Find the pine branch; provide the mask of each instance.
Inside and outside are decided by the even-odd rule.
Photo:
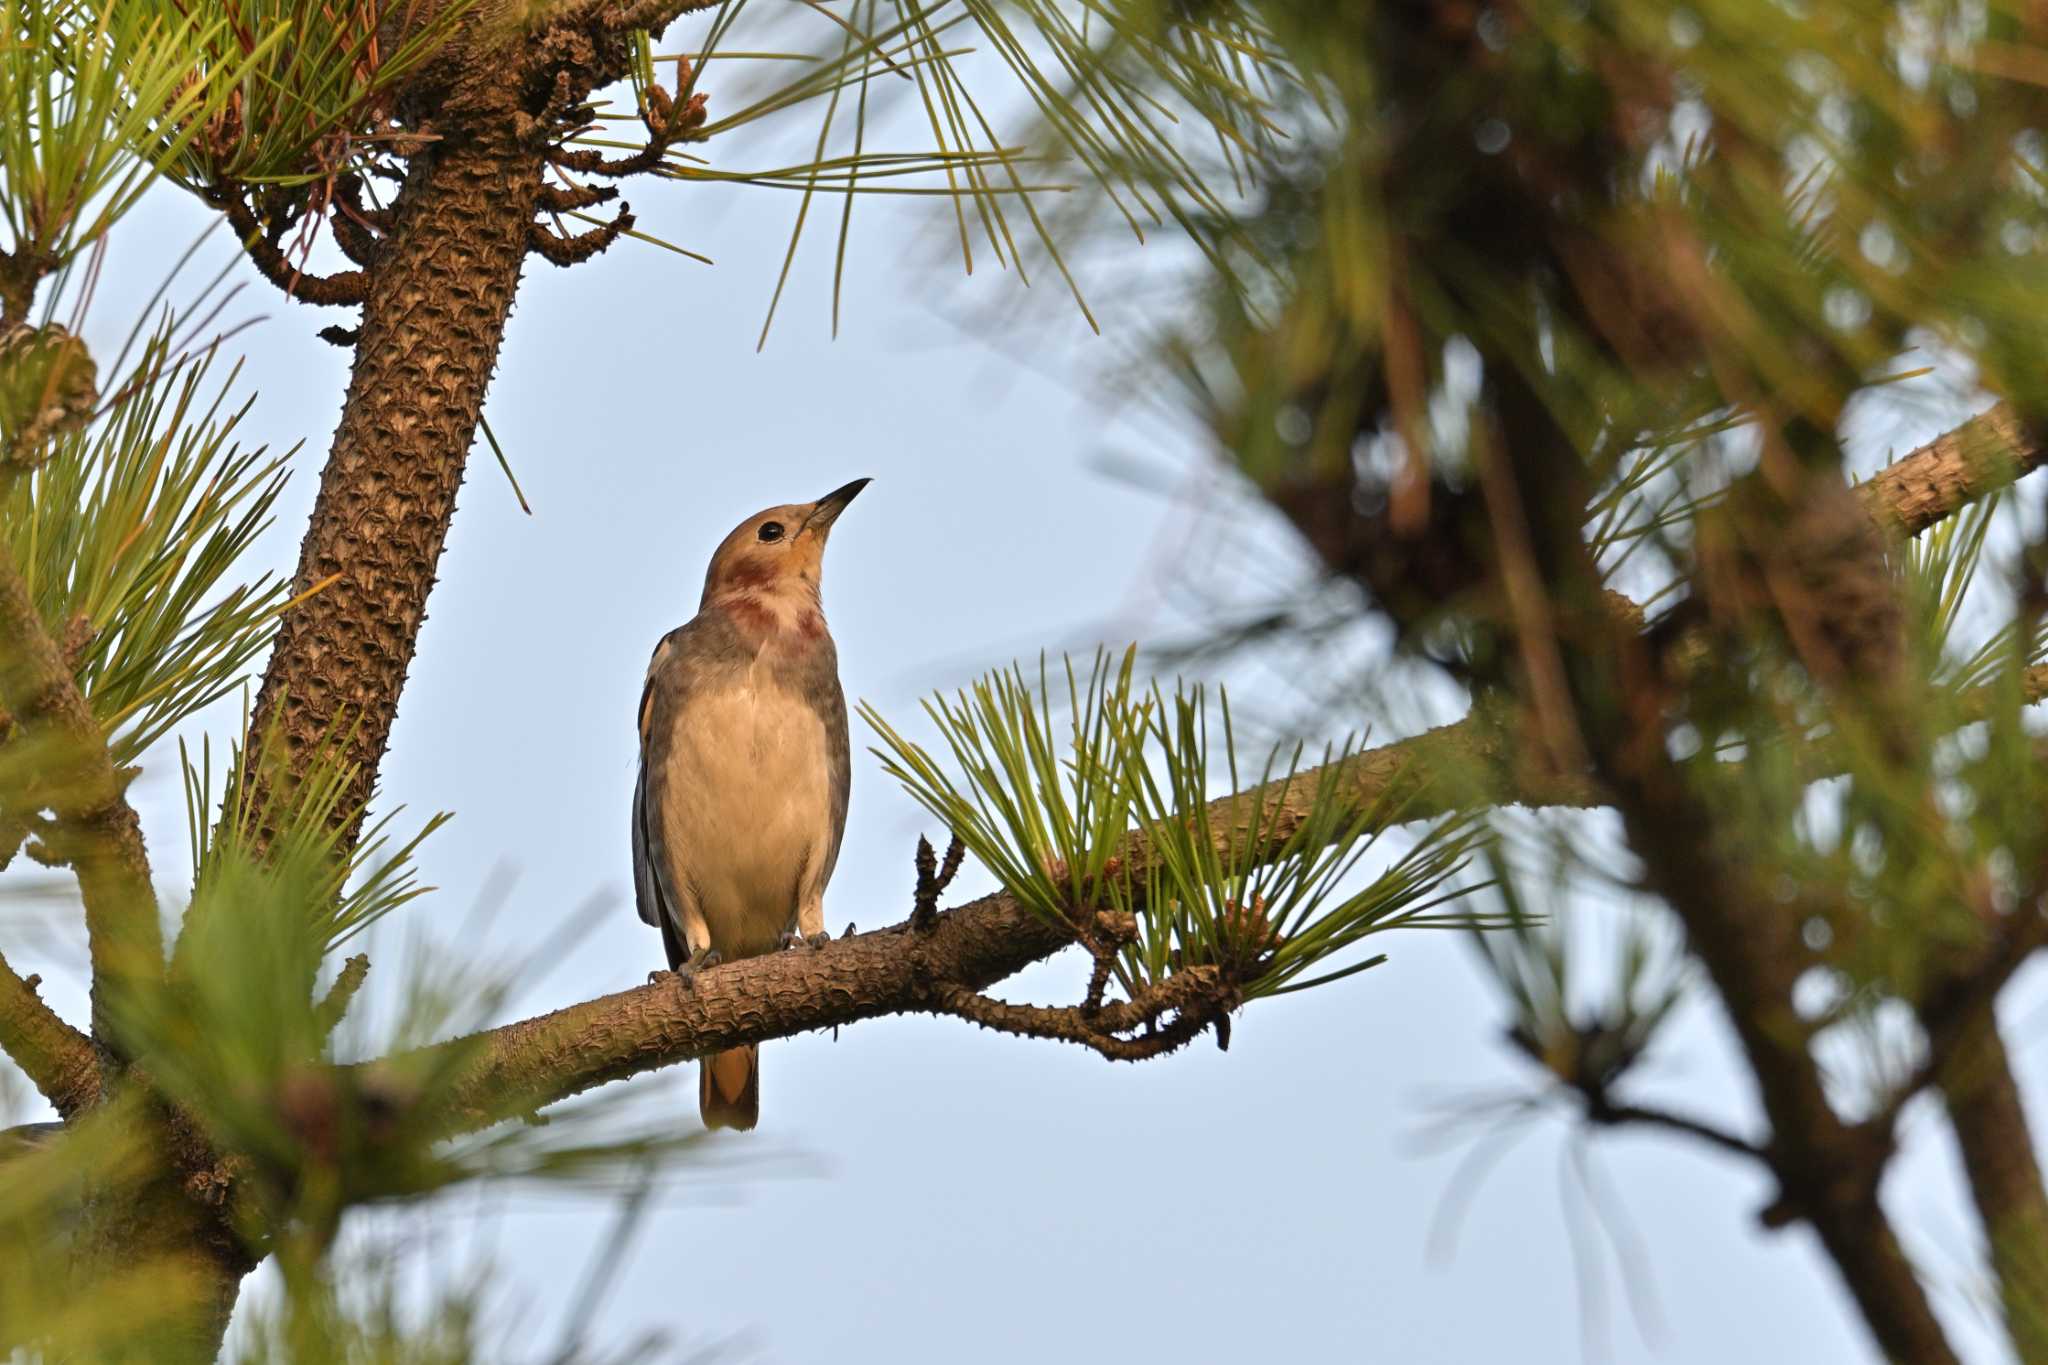
[[[316,1017],[322,1036],[330,1036],[340,1024],[368,975],[371,960],[364,954],[354,954],[347,959],[341,971],[316,1009]]]
[[[701,129],[707,118],[707,97],[702,93],[687,93],[693,76],[687,61],[679,58],[676,95],[672,98],[660,85],[648,85],[642,93],[643,103],[641,117],[648,139],[643,147],[621,158],[608,158],[595,149],[559,147],[549,153],[549,162],[560,171],[602,175],[616,179],[659,170],[664,164],[669,149],[678,143],[701,140]]]
[[[2031,1362],[2048,1359],[2048,1198],[2031,1129],[1994,1011],[1995,990],[1979,998],[1939,1073],[1939,1083],[1956,1136],[1970,1190],[1984,1228],[1991,1266],[2000,1294],[2006,1325],[2018,1359]]]
[[[1985,944],[1956,962],[1937,966],[1914,1003],[1925,1035],[1925,1056],[1913,1075],[1894,1092],[1875,1121],[1891,1129],[1906,1103],[1932,1085],[1940,1089],[1961,1152],[1965,1176],[1985,1231],[1991,1263],[2014,1348],[2021,1360],[2048,1359],[2048,1199],[2036,1146],[1996,1015],[1996,1001],[2012,975],[2048,942],[2048,915],[2020,910],[1999,923]],[[2040,697],[2035,676],[2048,668],[2031,669],[2026,696]]]
[[[23,766],[36,773],[35,801],[54,816],[41,840],[48,854],[73,868],[80,887],[90,944],[93,1038],[118,1053],[115,1019],[116,1002],[162,974],[164,946],[140,823],[125,797],[126,778],[116,769],[99,726],[41,618],[11,554],[0,554],[0,700],[17,726],[9,746],[31,746],[35,762]]]
[[[1872,514],[1899,536],[1914,536],[1968,504],[2038,468],[2048,454],[2048,440],[2021,422],[2011,405],[2002,403],[1927,443],[1883,470],[1858,488]]]
[[[507,130],[518,91],[501,91],[507,110],[464,112],[477,126],[452,124],[413,160],[365,303],[348,393],[294,576],[295,605],[281,615],[276,646],[266,667],[251,733],[271,738],[246,767],[265,788],[251,797],[260,813],[271,783],[292,784],[328,734],[344,733],[354,776],[338,809],[358,812],[367,805],[418,637],[488,382],[523,264],[542,168],[540,150],[523,146]]]
[[[719,0],[568,0],[549,21],[549,29],[557,31],[587,29],[612,36],[642,29],[657,37],[672,22],[683,15],[715,7]]]
[[[22,979],[0,956],[0,1049],[21,1068],[38,1090],[67,1121],[95,1105],[101,1093],[100,1062],[90,1040],[59,1017],[37,994],[38,978]]]
[[[1067,946],[1067,939],[1000,892],[939,915],[928,934],[887,928],[836,940],[821,949],[775,953],[698,971],[689,990],[666,974],[651,984],[494,1029],[402,1059],[408,1069],[460,1060],[462,1070],[443,1124],[448,1132],[471,1131],[597,1086],[730,1047],[891,1014],[940,1011],[939,994],[949,988],[982,989]]]
[[[243,249],[262,276],[289,296],[316,306],[350,306],[362,304],[368,295],[368,277],[363,270],[352,270],[325,277],[300,270],[277,247],[238,189],[218,186],[207,195],[209,203],[223,212]]]
[[[1770,1153],[1765,1147],[1700,1119],[1662,1109],[1625,1103],[1610,1103],[1599,1097],[1588,1096],[1585,1116],[1588,1122],[1605,1127],[1642,1126],[1679,1134],[1729,1153],[1770,1165]]]

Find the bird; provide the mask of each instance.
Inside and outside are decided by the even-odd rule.
[[[826,945],[822,899],[839,854],[851,788],[847,714],[834,643],[824,617],[820,588],[822,557],[833,525],[870,480],[861,477],[810,503],[773,506],[740,522],[711,556],[697,615],[660,639],[649,664],[639,709],[639,765],[632,805],[632,851],[639,917],[660,930],[670,970],[683,990],[694,989],[694,973],[720,963],[788,948]],[[699,1107],[706,1128],[753,1129],[759,1113],[759,1045],[749,1043],[700,1060]]]

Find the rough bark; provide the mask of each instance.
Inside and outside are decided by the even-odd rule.
[[[339,815],[357,828],[392,726],[520,274],[542,173],[540,150],[518,136],[515,106],[471,117],[416,160],[397,204],[393,234],[370,280],[351,380],[296,574],[295,592],[319,590],[286,614],[260,692],[252,733],[263,746],[258,791],[294,774],[330,733],[339,735],[343,758],[356,766]]]
[[[938,1011],[937,990],[942,984],[984,988],[1059,950],[1072,940],[1007,897],[999,893],[939,916],[929,933],[910,932],[904,925],[841,939],[819,950],[801,949],[734,962],[696,975],[693,988],[685,990],[671,977],[442,1046],[475,1053],[465,1064],[448,1121],[454,1131],[472,1129],[590,1088],[721,1049],[894,1013]]]

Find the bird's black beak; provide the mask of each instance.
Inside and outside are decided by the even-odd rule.
[[[851,481],[815,502],[803,525],[803,531],[824,534],[843,510],[872,480],[864,477]]]

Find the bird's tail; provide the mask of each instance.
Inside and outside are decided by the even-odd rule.
[[[747,1045],[704,1057],[700,1063],[700,1115],[706,1127],[751,1130],[757,1125],[759,1106],[758,1045]]]

